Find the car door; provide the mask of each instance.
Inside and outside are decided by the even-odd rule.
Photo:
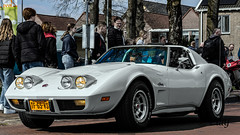
[[[185,48],[177,47],[172,47],[174,48],[170,48],[170,60],[168,68],[168,79],[169,83],[168,84],[170,93],[169,94],[169,105],[174,107],[189,106],[197,105],[201,99],[204,89],[205,84],[204,78],[204,74],[203,76],[204,70],[199,66],[194,66],[191,58],[189,54],[190,52],[183,49]],[[180,59],[186,59],[185,63],[178,64]]]
[[[156,105],[155,111],[160,109],[160,108],[168,105],[169,97],[168,83],[167,70],[167,65],[166,67],[168,52],[168,48],[166,47],[148,47],[148,49],[144,49],[146,50],[142,52],[142,63],[145,63],[149,70],[147,70],[145,71],[148,77],[151,78],[151,82],[154,90],[155,101]]]

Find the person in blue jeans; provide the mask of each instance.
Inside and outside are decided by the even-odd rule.
[[[77,47],[74,37],[73,39],[73,35],[76,33],[76,29],[75,24],[70,23],[70,24],[67,25],[67,29],[65,33],[62,35],[61,39],[63,42],[62,51],[61,55],[62,53],[62,62],[64,65],[65,69],[71,68],[74,67],[74,61],[77,61],[78,59]]]
[[[25,8],[23,11],[23,16],[26,21],[21,23],[17,26],[17,31],[16,50],[18,60],[17,61],[22,64],[22,71],[25,71],[33,67],[42,67],[44,66],[43,62],[45,61],[46,57],[45,49],[46,47],[46,42],[42,27],[35,22],[36,11],[34,9],[30,8]]]
[[[15,40],[16,38],[13,33],[12,25],[11,20],[5,18],[2,22],[0,28],[0,70],[0,78],[2,82],[2,90],[0,100],[0,110],[3,110],[4,115],[5,114],[16,113],[14,112],[16,111],[12,110],[5,97],[5,94],[8,88],[14,80],[14,76],[13,69],[14,68],[16,55],[14,47],[15,47]]]

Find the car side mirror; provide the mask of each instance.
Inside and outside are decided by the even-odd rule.
[[[92,60],[92,64],[95,64],[97,61],[96,60]]]
[[[186,62],[190,59],[186,57],[181,57],[179,58],[178,59],[178,63],[179,63],[176,70],[177,70],[178,72],[179,68],[185,67]]]

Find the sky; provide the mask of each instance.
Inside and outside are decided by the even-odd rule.
[[[38,14],[52,15],[56,15],[57,14],[56,10],[54,6],[55,2],[54,1],[56,0],[18,0],[19,13],[21,13],[21,1],[23,1],[23,8],[28,7],[34,8]],[[186,5],[196,7],[200,0],[180,0],[182,1],[182,5]],[[79,12],[74,12],[76,13],[71,14],[71,17],[75,18],[77,20],[80,16],[84,10],[82,9],[80,9]],[[162,3],[167,3],[167,0],[146,0],[148,1],[152,1]],[[117,1],[126,1],[126,4],[128,0],[114,0]],[[21,18],[20,14],[19,17],[20,18]]]

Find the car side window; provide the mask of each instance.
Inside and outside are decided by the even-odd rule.
[[[192,61],[189,55],[189,52],[181,48],[173,47],[171,48],[170,49],[170,60],[169,65],[170,67],[174,67],[184,69],[192,69],[193,67],[194,66]]]

